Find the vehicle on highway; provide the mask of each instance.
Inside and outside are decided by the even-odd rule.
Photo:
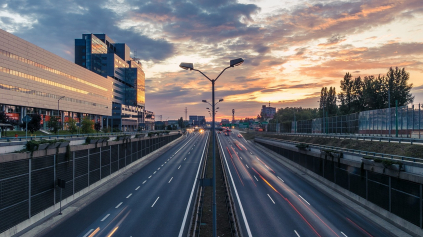
[[[219,132],[218,130],[218,134],[221,134],[220,130]]]
[[[242,138],[242,135],[240,134],[236,135],[240,138]]]
[[[227,132],[225,132],[225,136],[229,136],[229,133]]]

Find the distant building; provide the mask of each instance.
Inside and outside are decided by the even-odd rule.
[[[190,115],[189,118],[189,120],[190,124],[195,125],[205,125],[206,122],[205,117],[205,116]]]
[[[229,124],[229,122],[230,124],[229,119],[222,119],[221,122],[222,126],[224,124]]]
[[[145,111],[145,129],[148,130],[155,130],[155,117],[154,112],[150,111]]]
[[[270,102],[268,108],[266,105],[262,105],[261,113],[259,114],[263,114],[265,117],[266,118],[270,118],[274,119],[273,118],[276,113],[276,108],[274,107],[270,107]]]
[[[113,78],[112,103],[112,116],[104,119],[103,123],[109,126],[125,131],[131,131],[136,130],[144,124],[145,98],[145,75],[141,64],[138,59],[130,57],[130,50],[129,46],[123,43],[116,43],[105,34],[83,34],[81,39],[75,39],[75,63],[102,76]]]

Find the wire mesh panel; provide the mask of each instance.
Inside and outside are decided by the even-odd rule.
[[[55,182],[54,175],[54,167],[55,163],[54,160],[54,156],[46,156],[32,159],[31,180],[31,215],[34,215],[53,205],[54,203],[54,186]]]
[[[109,175],[110,175],[110,147],[108,146],[106,147],[102,147],[101,150],[101,178],[103,178]]]

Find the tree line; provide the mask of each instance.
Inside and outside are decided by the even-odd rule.
[[[286,107],[278,109],[276,114],[270,123],[281,123],[281,129],[287,131],[291,131],[291,122],[294,121],[294,113],[296,121],[313,119],[323,117],[323,111],[325,116],[344,115],[369,110],[382,109],[395,106],[395,101],[398,101],[398,106],[403,106],[414,102],[414,96],[410,93],[413,85],[409,83],[410,75],[404,68],[401,69],[397,67],[393,68],[391,67],[385,75],[369,76],[359,76],[354,78],[348,71],[340,82],[340,93],[336,94],[336,87],[322,87],[320,95],[319,108]],[[258,115],[258,120],[263,115]]]

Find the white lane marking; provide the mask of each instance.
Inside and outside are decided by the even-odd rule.
[[[232,186],[235,192],[237,200],[238,201],[241,212],[244,222],[247,232],[248,236],[251,237],[252,237],[251,231],[247,220],[245,214],[242,204],[237,191],[230,169],[228,169],[228,170],[233,186]],[[225,153],[221,144],[220,138],[221,137],[217,136],[220,146],[226,165],[226,167],[229,167],[228,164]],[[181,237],[181,232],[180,235]]]
[[[269,194],[267,194],[267,195],[274,204],[275,204],[275,203],[272,198],[271,198]]]
[[[202,162],[204,155],[204,154],[208,139],[208,135],[206,138],[206,141],[204,145],[203,151],[199,164],[197,171],[197,173],[195,177],[192,189],[189,200],[187,206],[184,216],[180,231],[178,237],[182,237],[184,231],[185,225],[187,218],[188,213],[191,203],[193,195],[193,193],[195,189],[199,173],[199,172]]]
[[[179,170],[181,168],[181,164],[178,168]]]
[[[154,175],[157,171],[154,171],[156,172],[153,172]]]
[[[128,198],[132,196],[132,193],[131,193],[125,198]]]
[[[251,151],[250,154],[252,155]]]
[[[141,187],[139,185],[135,190],[137,190]]]
[[[242,160],[242,157],[239,158]]]
[[[165,164],[160,165],[163,166]]]
[[[278,175],[277,178],[283,182],[284,182]]]
[[[172,176],[168,183],[170,183],[172,181],[173,177]]]
[[[155,201],[151,207],[153,207],[156,203],[158,201],[159,197],[155,200]]]
[[[160,166],[159,168],[156,170],[160,170]]]
[[[151,174],[148,178],[150,179],[152,176]]]
[[[296,232],[298,231],[294,230],[295,234],[299,237],[301,236]]]
[[[249,168],[247,164],[246,163],[246,167]]]
[[[190,154],[190,153],[191,152],[187,153]]]
[[[300,194],[299,196],[300,198],[309,205],[311,204],[309,203],[308,203]]]
[[[349,237],[347,235],[342,232],[340,233],[342,234],[346,237]]]
[[[256,179],[257,182],[258,180],[254,174],[254,178]]]
[[[119,208],[123,203],[124,202],[120,202],[115,208]]]
[[[83,237],[86,237],[90,234],[92,234],[90,233],[94,231],[94,229],[92,229],[88,231]]]
[[[165,165],[167,162],[166,160]]]
[[[186,160],[186,158],[183,159]]]
[[[148,181],[145,180],[142,184],[146,183]]]
[[[107,219],[110,215],[111,214],[107,214],[101,221],[102,222]]]

